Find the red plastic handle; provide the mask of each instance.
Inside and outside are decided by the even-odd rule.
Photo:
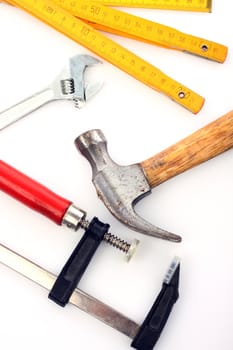
[[[59,196],[44,186],[25,175],[4,162],[0,159],[0,189],[16,199],[20,201],[29,207],[46,216],[60,226],[65,213],[72,202]]]

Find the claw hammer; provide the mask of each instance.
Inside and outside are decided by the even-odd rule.
[[[136,231],[152,236],[176,242],[180,242],[182,237],[157,227],[146,221],[137,214],[134,209],[134,205],[147,194],[151,193],[151,189],[175,176],[220,154],[233,147],[233,110],[228,113],[163,151],[140,163],[127,166],[122,166],[115,163],[108,154],[106,138],[101,131],[97,129],[88,131],[76,138],[75,143],[77,148],[88,160],[92,166],[93,176],[92,180],[96,188],[97,194],[106,206],[115,217],[130,228]]]

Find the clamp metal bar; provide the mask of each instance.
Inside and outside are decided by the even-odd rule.
[[[117,330],[133,339],[136,335],[139,329],[139,325],[122,314],[95,298],[87,294],[79,289],[75,289],[70,298],[69,303],[75,306],[93,316],[109,326]],[[0,243],[0,263],[1,263],[46,289],[51,290],[56,279],[55,275],[29,260],[3,245]]]
[[[178,292],[180,265],[176,258],[170,266],[163,283],[161,290],[143,322],[140,326],[136,323],[120,313],[105,304],[82,291],[76,288],[69,298],[70,303],[93,316],[108,325],[133,339],[131,346],[138,350],[152,350],[157,342],[160,336],[172,310],[179,296],[179,290]],[[47,289],[51,290],[56,280],[56,276],[27,259],[4,246],[0,244],[0,262]],[[68,291],[71,289],[68,285]]]

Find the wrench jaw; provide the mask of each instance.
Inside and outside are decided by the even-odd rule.
[[[94,65],[102,63],[100,60],[92,56],[83,54],[84,55],[79,55],[75,56],[70,59],[70,76],[72,77],[74,84],[74,91],[73,98],[76,107],[81,108],[83,104],[95,95],[103,86],[103,82],[91,83],[85,83],[85,73],[87,68]]]
[[[67,64],[56,78],[52,84],[51,87],[54,93],[54,100],[64,99],[65,100],[73,100],[76,107],[80,108],[102,88],[104,82],[90,83],[85,82],[85,72],[88,67],[94,65],[101,63],[101,61],[91,56],[87,55],[77,55],[72,57]]]
[[[98,93],[100,89],[102,89],[104,82],[102,81],[100,81],[98,82],[90,84],[87,84],[85,88],[85,101],[88,101]],[[77,107],[79,107],[78,105]]]

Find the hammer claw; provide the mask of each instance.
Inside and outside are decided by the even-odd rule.
[[[180,236],[167,231],[151,224],[147,221],[145,220],[137,214],[132,206],[130,211],[129,207],[127,211],[125,208],[123,210],[119,210],[119,214],[116,210],[111,210],[111,207],[107,207],[117,219],[118,219],[127,226],[134,230],[150,236],[174,242],[181,242],[181,238]]]
[[[110,195],[110,191],[103,193],[101,189],[98,185],[98,181],[92,180],[96,188],[98,197],[104,202],[106,206],[109,210],[117,219],[130,228],[135,231],[140,232],[147,235],[166,240],[176,242],[181,242],[181,238],[180,236],[167,231],[156,226],[143,219],[142,217],[138,215],[134,209],[134,205],[136,201],[131,202],[127,201],[127,206],[126,204],[126,200],[123,204],[122,199],[115,194],[117,193],[113,191]],[[137,198],[137,202],[140,198]]]
[[[137,214],[134,209],[135,204],[142,198],[151,192],[150,187],[142,169],[137,163],[129,166],[120,166],[111,159],[107,151],[107,145],[105,137],[100,130],[91,130],[79,136],[75,141],[76,146],[79,150],[89,161],[92,167],[93,175],[93,181],[99,198],[103,201],[106,206],[115,217],[127,226],[136,231],[155,237],[176,242],[181,242],[181,237],[157,227],[146,221]]]

